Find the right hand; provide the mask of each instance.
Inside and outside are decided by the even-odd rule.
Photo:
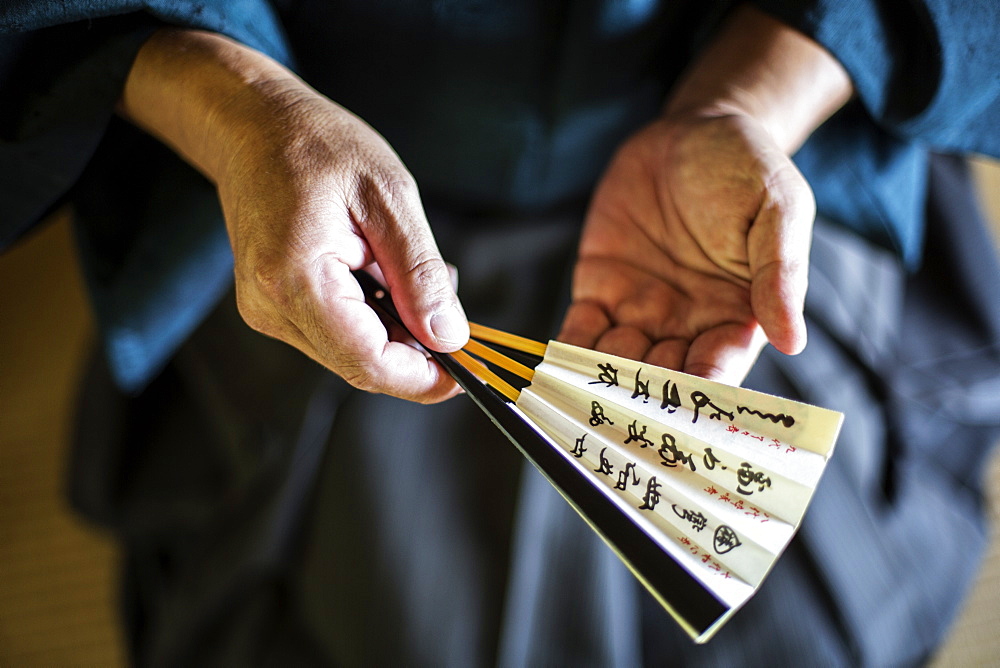
[[[144,46],[132,70],[121,105],[124,114],[169,143],[216,182],[235,259],[236,294],[240,313],[252,328],[293,345],[358,388],[427,403],[441,401],[459,392],[458,386],[442,367],[379,320],[350,271],[367,268],[385,281],[405,326],[422,346],[445,353],[460,349],[469,338],[468,324],[425,217],[414,180],[385,140],[363,121],[310,88],[267,57],[216,35],[186,31],[159,32]]]
[[[217,184],[235,256],[236,293],[239,311],[250,327],[291,344],[359,388],[423,402],[437,402],[457,393],[457,386],[446,372],[417,349],[401,341],[390,340],[389,331],[365,302],[362,291],[350,272],[371,265],[385,280],[404,323],[419,343],[437,351],[451,352],[462,347],[468,339],[468,325],[427,222],[414,180],[387,143],[364,122],[313,91],[303,90],[287,105],[284,118],[264,121],[271,136],[262,143],[246,141],[230,162],[229,176]]]

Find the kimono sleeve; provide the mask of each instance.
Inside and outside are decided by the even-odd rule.
[[[791,25],[827,48],[843,65],[852,78],[860,102],[875,121],[897,136],[946,152],[973,152],[1000,156],[1000,76],[1000,40],[996,39],[1000,18],[1000,4],[992,0],[814,0],[807,2],[792,0],[754,0],[760,9]]]
[[[278,24],[268,4],[260,1],[214,2],[148,1],[125,0],[97,2],[39,2],[32,0],[11,0],[0,12],[0,168],[0,250],[10,244],[55,206],[76,182],[104,134],[134,56],[151,31],[165,24],[219,31],[286,62],[289,56]]]
[[[8,0],[0,11],[0,251],[32,229],[47,213],[67,200],[75,205],[76,231],[85,278],[111,369],[121,388],[134,392],[142,388],[213,306],[232,279],[231,256],[212,186],[168,151],[139,144],[152,141],[114,117],[114,110],[133,60],[146,38],[159,27],[174,26],[212,31],[229,36],[288,65],[290,52],[274,8],[264,0]]]

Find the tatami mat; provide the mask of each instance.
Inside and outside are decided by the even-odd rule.
[[[69,229],[62,219],[0,259],[0,667],[113,666],[124,664],[116,617],[115,549],[98,531],[82,525],[68,508],[63,491],[65,456],[70,412],[84,350],[91,335],[91,325],[71,248]]]

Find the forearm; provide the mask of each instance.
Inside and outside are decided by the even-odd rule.
[[[309,89],[281,65],[261,54],[222,36],[198,31],[165,29],[154,34],[140,50],[130,71],[119,104],[119,113],[172,148],[210,179],[217,182],[232,167],[231,162],[242,145],[261,140],[260,130],[276,124],[257,122],[266,115],[278,116],[294,106],[295,98]]]
[[[682,115],[691,113],[707,115],[746,114],[760,122],[783,151],[792,154],[818,126],[850,99],[854,91],[849,76],[836,59],[818,44],[790,27],[749,6],[743,6],[734,11],[676,86],[667,103],[667,114]]]
[[[441,401],[459,390],[448,374],[407,342],[395,340],[366,302],[352,271],[378,265],[408,330],[423,346],[446,353],[459,349],[468,340],[468,326],[424,214],[415,182],[386,141],[358,118],[318,93],[276,62],[227,38],[204,32],[167,30],[156,33],[142,48],[131,69],[118,109],[124,116],[171,147],[215,183],[233,250],[236,300],[241,315],[253,329],[293,345],[361,389],[424,402]]]

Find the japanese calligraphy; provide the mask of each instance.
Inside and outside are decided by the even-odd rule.
[[[727,433],[738,435],[764,443],[765,439],[763,435],[754,434],[748,430],[743,430],[735,425],[730,424],[726,429]],[[769,448],[773,447],[780,450],[784,447],[780,439],[776,438],[770,438]],[[785,454],[796,452],[797,448],[793,446],[789,445],[784,450]],[[745,407],[738,406],[737,408],[746,411]],[[794,421],[794,417],[788,416],[790,420]]]
[[[644,437],[647,430],[647,426],[643,424],[640,432],[638,429],[638,425],[637,420],[634,420],[628,427],[628,437],[622,444],[627,445],[633,441],[640,442],[640,448],[644,448],[655,445],[651,440]]]
[[[703,461],[707,470],[714,470],[716,464],[721,464],[721,460],[714,454],[711,447],[706,447],[703,457]],[[728,467],[721,465],[722,470],[724,470]]]
[[[729,504],[738,510],[744,511],[744,515],[757,519],[762,523],[768,522],[770,517],[767,513],[752,505],[747,505],[743,498],[732,498],[728,492],[719,496],[718,500]],[[710,486],[702,490],[713,496],[719,492],[715,487]]]
[[[592,426],[596,427],[606,423],[613,425],[614,423],[611,419],[605,416],[603,406],[598,401],[594,400],[591,406],[591,416],[589,422]]]
[[[681,536],[677,538],[680,543],[687,547],[691,554],[698,558],[712,570],[721,576],[727,579],[732,577],[730,571],[724,571],[721,565],[711,557],[709,553],[704,553],[686,537]]]
[[[701,512],[697,512],[686,509],[678,509],[677,505],[673,503],[672,508],[675,514],[683,520],[690,522],[694,530],[700,532],[707,526],[707,519]]]
[[[658,452],[662,460],[661,464],[668,467],[675,467],[679,464],[688,466],[692,472],[696,471],[696,466],[691,455],[678,448],[676,444],[676,439],[669,433],[662,434],[662,444]]]
[[[784,427],[789,428],[795,424],[795,417],[782,413],[778,414],[764,413],[754,409],[739,405],[738,404],[737,409],[738,414],[747,414],[754,415],[762,419],[769,420],[774,423],[781,423]]]
[[[648,381],[640,381],[640,375],[643,369],[639,368],[636,372],[634,390],[631,399],[635,399],[641,395],[643,398],[643,403],[648,403],[650,395],[648,387],[649,383]]]
[[[600,461],[599,467],[593,471],[607,475],[612,475],[613,471],[613,466],[606,457],[605,454],[607,447],[606,447],[601,450],[599,457]]]
[[[663,385],[662,400],[660,410],[666,409],[672,415],[681,405],[677,383],[672,384],[670,380],[666,380]]]
[[[592,381],[587,384],[597,384],[604,383],[606,387],[618,386],[618,370],[610,362],[606,363],[598,363],[598,367],[601,371],[596,381]]]
[[[833,411],[656,366],[648,361],[629,359],[549,340],[542,359],[527,382],[513,384],[522,390],[515,401],[518,413],[557,449],[554,453],[540,451],[531,457],[597,530],[614,538],[613,548],[629,556],[629,566],[641,566],[639,578],[660,586],[646,569],[656,569],[659,564],[631,552],[648,541],[677,561],[676,565],[724,604],[727,617],[756,590],[796,530],[832,450],[844,416]],[[652,590],[668,608],[687,592]],[[536,446],[527,433],[521,446],[531,453]],[[579,485],[563,479],[577,473]],[[617,521],[629,530],[615,530]]]
[[[617,489],[626,490],[629,483],[629,479],[630,473],[633,478],[632,485],[639,485],[640,480],[635,472],[636,465],[632,461],[626,464],[624,469],[619,472],[619,479],[615,486]]]
[[[742,462],[741,467],[737,472],[738,480],[737,492],[749,496],[755,492],[751,489],[744,489],[758,484],[757,492],[762,492],[765,488],[771,486],[771,482],[770,478],[765,476],[764,472],[760,471],[754,471],[752,465],[747,462]]]
[[[661,486],[654,475],[648,479],[645,494],[643,498],[643,504],[638,508],[641,510],[653,510],[661,498],[659,490]]]
[[[736,533],[731,527],[724,525],[720,525],[716,530],[714,536],[713,545],[714,549],[717,554],[725,554],[738,547],[742,544]]]
[[[694,413],[692,423],[697,423],[700,409],[709,406],[715,411],[709,415],[709,419],[720,420],[723,415],[731,422],[734,418],[734,414],[725,410],[714,404],[706,394],[700,391],[696,391],[691,393],[690,397],[694,405]]]

